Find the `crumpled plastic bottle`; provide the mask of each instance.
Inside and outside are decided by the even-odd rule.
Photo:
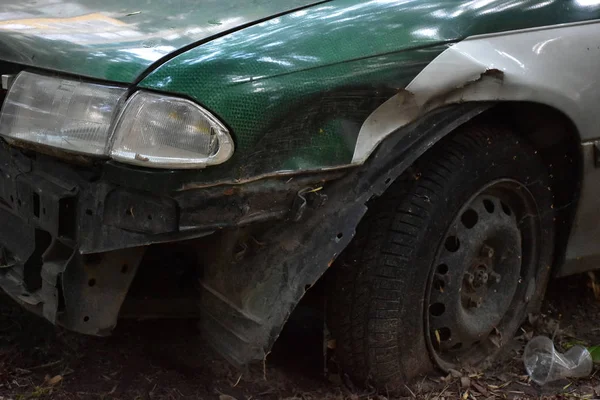
[[[592,357],[587,348],[577,345],[572,347],[564,353],[559,353],[555,348],[552,340],[544,336],[537,336],[529,341],[525,348],[523,358],[526,370],[532,381],[540,385],[553,381],[566,378],[572,378],[585,377],[590,375],[592,371],[593,365]]]

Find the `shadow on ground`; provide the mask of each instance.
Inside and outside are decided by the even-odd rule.
[[[1,297],[0,302],[0,399],[217,399],[224,400],[293,398],[298,399],[379,399],[391,397],[388,393],[376,393],[370,389],[354,389],[347,379],[335,375],[326,379],[323,375],[322,347],[319,323],[303,308],[298,309],[291,324],[266,362],[241,371],[231,366],[210,350],[198,337],[195,320],[153,321],[121,321],[113,336],[108,338],[85,337],[62,330],[22,311],[7,298]],[[518,338],[512,340],[509,349],[501,361],[483,373],[476,371],[457,371],[453,374],[424,377],[407,388],[408,398],[430,399],[559,398],[600,398],[600,381],[596,376],[576,381],[561,381],[543,389],[529,383],[522,366],[521,355],[524,341],[536,332],[554,335],[556,344],[564,344],[577,339],[593,344],[600,344],[600,326],[596,323],[600,309],[600,303],[594,298],[586,275],[553,282],[541,317],[533,318],[524,325]]]

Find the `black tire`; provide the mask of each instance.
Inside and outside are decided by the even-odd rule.
[[[512,337],[527,314],[538,307],[546,287],[552,261],[554,231],[552,197],[547,170],[540,156],[523,139],[505,128],[496,126],[466,125],[432,149],[408,172],[391,185],[384,195],[369,204],[369,212],[359,227],[354,240],[335,266],[335,284],[330,298],[329,325],[337,341],[336,358],[344,370],[359,384],[370,384],[382,390],[393,390],[436,367],[444,369],[459,368],[465,364],[483,365],[498,354],[503,338]],[[496,282],[478,280],[479,286],[460,274],[460,266],[449,265],[450,272],[436,270],[439,260],[450,252],[444,244],[455,231],[467,241],[456,264],[469,265],[469,257],[479,260],[470,249],[481,236],[486,244],[500,235],[509,242],[498,245],[502,254],[490,254],[490,275],[502,267],[507,277]],[[429,303],[439,296],[443,297],[442,319],[450,325],[453,315],[462,315],[454,328],[459,338],[473,339],[472,324],[464,328],[463,312],[482,320],[478,331],[488,329],[487,323],[494,324],[491,334],[462,349],[447,349],[452,338],[440,337],[441,328],[429,326],[438,323]],[[476,207],[482,226],[476,228],[478,233],[466,235],[466,227],[459,217],[465,214],[466,207]],[[486,300],[476,305],[471,297],[463,298],[482,291],[496,304],[511,300],[506,311],[497,304],[493,314]],[[482,207],[488,199],[496,204],[495,210],[486,214]],[[501,319],[490,322],[490,316],[499,315]],[[494,224],[508,227],[493,228]],[[520,254],[514,258],[518,246]],[[514,224],[518,233],[511,230]]]

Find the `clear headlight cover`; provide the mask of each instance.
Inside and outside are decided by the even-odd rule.
[[[54,147],[84,154],[107,155],[107,145],[111,130],[111,124],[119,108],[120,101],[125,99],[127,89],[35,74],[23,71],[15,79],[5,100],[0,117],[0,134],[7,138]]]
[[[0,115],[0,134],[13,143],[26,142],[97,156],[109,156],[122,162],[155,168],[198,168],[226,162],[234,152],[233,142],[227,128],[207,110],[188,100],[139,90],[125,102],[127,90],[123,88],[35,74],[22,71],[11,85]]]
[[[115,160],[147,167],[162,168],[199,168],[224,162],[230,158],[234,150],[233,142],[226,127],[202,107],[188,100],[139,90],[128,100],[116,126],[110,156]]]

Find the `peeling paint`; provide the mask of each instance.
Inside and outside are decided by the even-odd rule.
[[[512,32],[468,38],[448,48],[435,59],[402,91],[382,105],[367,118],[360,130],[352,162],[357,165],[363,163],[377,146],[389,135],[417,119],[426,113],[442,106],[466,102],[523,101],[545,104],[561,111],[573,121],[583,139],[592,139],[598,136],[596,127],[600,124],[600,117],[594,107],[600,102],[600,81],[597,76],[600,65],[600,59],[586,49],[595,45],[600,31],[600,21],[590,23]]]
[[[503,85],[504,81],[504,71],[493,68],[491,69],[487,69],[479,74],[477,78],[469,80],[453,89],[449,90],[448,92],[442,93],[427,101],[421,108],[421,113],[425,113],[446,104],[456,103],[460,103],[467,101],[471,98],[472,91],[476,91],[480,89],[477,85],[481,85],[481,89],[487,93],[491,94],[494,92],[493,88]],[[500,99],[490,96],[489,100],[496,100]]]

